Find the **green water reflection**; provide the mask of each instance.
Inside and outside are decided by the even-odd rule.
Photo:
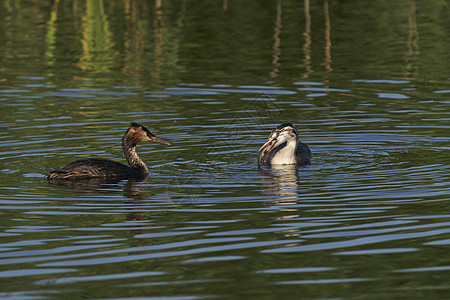
[[[129,77],[132,81],[158,84],[177,81],[202,82],[259,82],[263,80],[337,80],[341,78],[378,78],[382,77],[416,79],[447,79],[448,61],[448,39],[445,34],[450,26],[446,1],[372,1],[368,2],[320,1],[302,1],[233,2],[163,1],[55,1],[51,4],[38,1],[2,1],[0,24],[3,29],[0,35],[3,74],[42,75],[41,69],[48,75],[66,79],[100,74]]]
[[[422,298],[443,299],[448,293],[448,118],[450,26],[449,7],[447,1],[387,1],[275,0],[269,1],[107,0],[0,0],[0,249],[0,298],[103,298],[159,296],[177,299],[219,298],[228,299],[379,299]],[[151,131],[172,143],[169,148],[150,144],[139,145],[138,152],[151,168],[151,177],[144,183],[126,182],[86,187],[49,185],[42,175],[73,160],[93,156],[125,162],[119,142],[130,120],[144,123]],[[313,166],[300,170],[257,170],[255,154],[273,127],[283,122],[294,122],[313,151]]]

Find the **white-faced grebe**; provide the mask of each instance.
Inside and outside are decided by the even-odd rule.
[[[152,141],[164,144],[170,145],[170,143],[162,139],[157,137],[146,128],[138,123],[132,122],[122,139],[122,148],[126,158],[130,166],[110,160],[93,158],[77,160],[64,167],[60,170],[51,171],[46,175],[49,180],[70,180],[96,178],[142,178],[148,176],[148,169],[145,163],[141,160],[136,152],[136,145],[142,141]]]
[[[259,149],[258,165],[280,165],[284,164],[289,165],[306,165],[311,163],[311,151],[307,145],[299,141],[298,133],[295,127],[290,123],[285,123],[278,126],[273,130],[265,144]]]

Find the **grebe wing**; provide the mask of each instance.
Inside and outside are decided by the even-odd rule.
[[[48,179],[64,179],[87,178],[94,178],[123,177],[134,177],[138,176],[138,171],[132,168],[121,163],[109,160],[103,159],[96,159],[93,158],[89,159],[83,159],[75,161],[71,163],[64,167],[60,170],[53,171],[47,174]]]
[[[311,160],[312,156],[310,148],[305,144],[299,141],[297,147],[296,151],[297,163],[299,165],[307,165],[311,163]]]

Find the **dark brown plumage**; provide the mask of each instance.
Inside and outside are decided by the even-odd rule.
[[[51,171],[46,175],[49,180],[71,180],[97,178],[145,178],[148,174],[148,169],[145,163],[139,157],[136,152],[136,145],[142,141],[152,141],[164,144],[170,145],[170,143],[154,135],[145,127],[137,123],[132,122],[122,139],[122,148],[126,158],[130,166],[110,160],[93,158],[77,160],[64,167],[60,170]]]

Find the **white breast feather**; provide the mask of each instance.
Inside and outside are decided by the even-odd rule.
[[[283,148],[276,153],[271,162],[271,164],[296,164],[296,158],[295,154],[297,143],[293,141],[289,143]]]

